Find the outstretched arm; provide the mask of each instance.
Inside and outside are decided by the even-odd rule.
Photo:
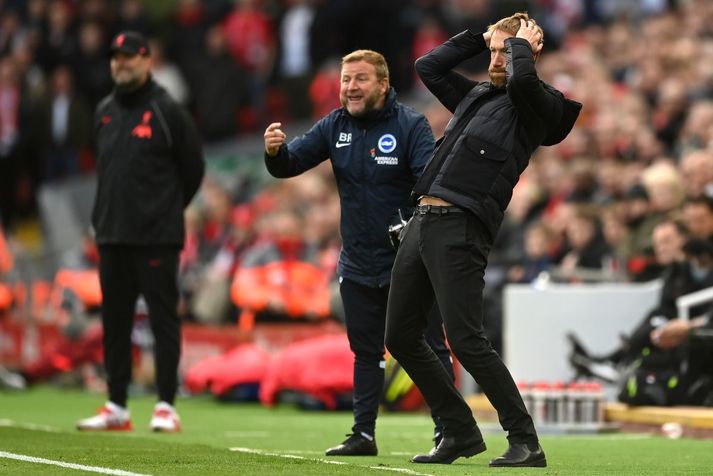
[[[273,123],[268,126],[264,134],[265,150],[265,162],[268,172],[276,178],[286,178],[298,175],[314,167],[329,157],[329,148],[324,129],[328,117],[324,117],[318,122],[305,134],[292,140],[289,145],[285,144],[286,136],[280,128],[282,123]]]

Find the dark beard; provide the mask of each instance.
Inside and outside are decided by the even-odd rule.
[[[139,88],[143,83],[139,80],[135,80],[126,83],[118,84],[117,82],[116,86],[117,90],[121,91],[122,92],[131,92]]]
[[[506,86],[506,78],[503,76],[505,75],[501,76],[500,75],[496,76],[492,73],[489,71],[488,73],[491,84],[496,87],[501,88]]]

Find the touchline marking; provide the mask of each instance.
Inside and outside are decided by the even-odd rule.
[[[245,453],[256,454],[266,456],[272,456],[285,458],[290,459],[296,459],[314,461],[329,464],[343,465],[347,465],[350,463],[336,461],[332,461],[319,458],[308,458],[303,456],[270,452],[255,449],[239,447],[233,447],[228,449],[231,451]]]
[[[19,423],[12,420],[6,419],[0,419],[0,427],[6,427],[24,429],[36,431],[53,432],[58,432],[61,431],[57,428],[46,425],[29,423]]]
[[[325,453],[322,451],[310,450],[281,450],[280,453],[283,454],[294,454],[321,455]]]
[[[365,467],[359,465],[338,461],[327,460],[322,458],[311,458],[295,455],[278,453],[249,448],[239,447],[230,447],[230,451],[254,454],[265,456],[271,456],[291,459],[295,459],[311,461],[328,464],[347,465],[359,467]],[[377,470],[391,471],[416,476],[435,476],[431,474],[418,472],[405,468],[395,468],[383,466],[367,466],[366,468]]]
[[[5,458],[27,462],[51,465],[90,472],[121,476],[150,476],[144,474],[115,469],[84,465],[72,463],[68,463],[41,458],[23,455],[0,451],[0,458]]]
[[[406,474],[415,475],[425,475],[425,473],[419,473],[409,469],[405,468],[396,468],[376,466],[369,466],[368,468],[377,470],[381,470],[397,472]],[[432,475],[427,475],[430,476],[434,476]]]

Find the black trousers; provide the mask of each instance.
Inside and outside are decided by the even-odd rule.
[[[159,400],[173,404],[177,388],[177,376],[181,345],[180,322],[177,314],[178,296],[177,276],[179,248],[175,246],[140,246],[107,245],[99,247],[100,260],[99,273],[103,298],[102,307],[102,319],[104,331],[104,358],[108,379],[109,401],[126,407],[128,386],[131,379],[132,363],[131,338],[136,302],[139,294],[143,295],[148,307],[151,327],[155,341],[155,366]]]
[[[345,314],[347,333],[351,349],[355,356],[353,405],[354,419],[353,432],[374,435],[379,403],[384,384],[384,338],[387,303],[389,288],[375,288],[359,284],[343,278],[339,286]],[[443,328],[438,310],[431,305],[428,311],[426,339],[452,383],[454,375],[450,353],[445,343]],[[441,430],[439,421],[434,417],[437,432]]]
[[[474,214],[462,212],[443,214],[415,214],[408,224],[393,269],[388,306],[386,332],[386,346],[404,368],[420,389],[433,412],[441,418],[446,435],[457,436],[479,431],[471,411],[437,357],[423,339],[423,329],[427,326],[424,311],[435,299],[440,309],[451,350],[467,371],[473,376],[497,411],[501,425],[508,433],[509,442],[535,444],[538,440],[534,426],[511,375],[499,356],[493,349],[483,330],[483,278],[492,239]]]

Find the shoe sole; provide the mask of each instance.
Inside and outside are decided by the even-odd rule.
[[[123,427],[113,428],[86,428],[77,426],[76,428],[78,431],[89,432],[129,432],[133,431],[133,427],[129,427],[127,428]]]
[[[463,449],[463,450],[455,455],[451,458],[438,461],[419,461],[411,460],[412,463],[423,464],[450,464],[460,457],[469,458],[477,455],[486,451],[486,446],[484,442],[482,442],[477,445]]]
[[[180,428],[172,429],[168,429],[156,427],[151,427],[151,431],[155,433],[180,433],[181,429]]]
[[[490,463],[488,467],[500,467],[504,468],[513,467],[543,467],[541,468],[547,467],[546,457],[541,459],[524,463],[510,464],[496,464]]]
[[[445,464],[450,464],[458,458],[460,457],[469,458],[473,456],[477,455],[486,451],[486,446],[484,442],[482,442],[475,446],[467,448],[462,451],[456,456]]]
[[[378,456],[378,454],[370,454],[362,453],[358,454],[354,453],[346,454],[326,454],[325,452],[325,456],[338,457],[353,457],[374,456]]]

